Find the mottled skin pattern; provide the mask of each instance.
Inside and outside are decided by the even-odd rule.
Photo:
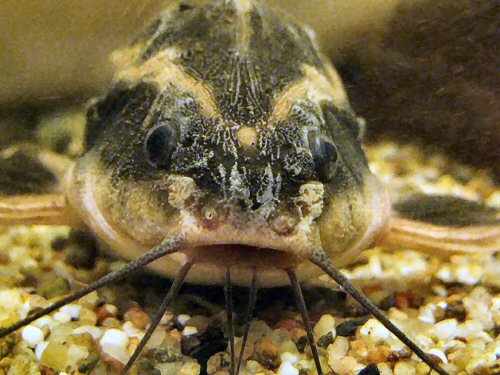
[[[87,139],[88,153],[76,166],[70,200],[102,240],[119,254],[132,258],[169,236],[185,234],[187,241],[185,256],[194,256],[198,263],[194,267],[209,273],[218,273],[220,259],[230,260],[228,265],[241,268],[235,283],[248,284],[252,268],[258,267],[266,284],[277,285],[288,281],[278,264],[269,264],[262,248],[281,250],[285,264],[298,264],[299,279],[316,272],[311,265],[302,264],[304,255],[315,247],[321,247],[342,265],[371,243],[385,220],[386,207],[385,196],[370,173],[361,146],[362,123],[351,111],[338,76],[318,50],[310,31],[262,4],[248,1],[214,1],[199,7],[180,6],[167,12],[128,48],[114,55],[117,70],[115,87],[108,96],[94,103],[89,109]],[[164,154],[159,163],[151,162],[150,137],[158,128],[167,129],[166,146],[153,149]],[[152,265],[158,271],[172,277],[182,259],[170,264]],[[199,282],[220,282],[219,276],[201,277],[199,272],[191,272],[188,280]],[[213,247],[200,251],[200,246],[227,244],[248,246]]]

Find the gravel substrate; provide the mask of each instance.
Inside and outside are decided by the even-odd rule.
[[[365,252],[359,261],[344,272],[400,327],[451,374],[500,374],[500,255],[483,256],[457,255],[444,259],[406,249],[390,252],[376,247]],[[131,276],[127,281],[94,293],[41,319],[0,341],[0,375],[57,374],[117,374],[134,350],[148,325],[153,312],[170,284],[161,278],[144,273]],[[46,306],[63,295],[121,266],[123,262],[96,253],[92,241],[81,233],[70,233],[69,227],[7,227],[0,230],[0,327],[4,327]],[[324,276],[303,285],[325,374],[429,374],[429,368],[407,349],[378,322],[368,317],[361,308]],[[166,314],[132,373],[157,375],[206,373],[220,375],[229,373],[229,356],[226,347],[222,288],[186,286],[170,311]],[[430,193],[450,193],[500,208],[500,190],[492,184],[486,173],[451,163],[441,156],[424,154],[413,147],[387,143],[367,149],[372,169],[402,197],[418,191]],[[287,375],[316,374],[304,330],[290,291],[286,288],[261,291],[240,374]],[[238,319],[236,347],[241,345],[244,312],[248,294],[247,290],[237,288],[234,292]]]

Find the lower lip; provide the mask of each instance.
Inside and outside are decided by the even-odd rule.
[[[214,245],[201,246],[182,251],[192,258],[195,263],[209,263],[224,267],[229,267],[236,265],[239,267],[251,269],[280,269],[285,270],[296,266],[301,261],[297,256],[290,253],[269,248],[264,248],[247,245],[229,244],[218,244]]]

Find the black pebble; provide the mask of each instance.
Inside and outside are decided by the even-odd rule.
[[[367,322],[370,318],[370,316],[363,316],[363,317],[351,319],[343,322],[336,326],[336,333],[338,336],[342,336],[346,337],[353,336],[355,333],[357,328]]]
[[[361,370],[358,374],[359,375],[380,375],[380,372],[376,364],[370,364]]]

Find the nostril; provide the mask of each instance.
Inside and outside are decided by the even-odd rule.
[[[201,212],[201,225],[205,228],[210,230],[215,229],[219,226],[220,222],[220,216],[217,211],[213,208],[204,208]]]
[[[253,211],[259,209],[262,205],[263,204],[255,200],[253,200],[252,203],[251,210]]]

